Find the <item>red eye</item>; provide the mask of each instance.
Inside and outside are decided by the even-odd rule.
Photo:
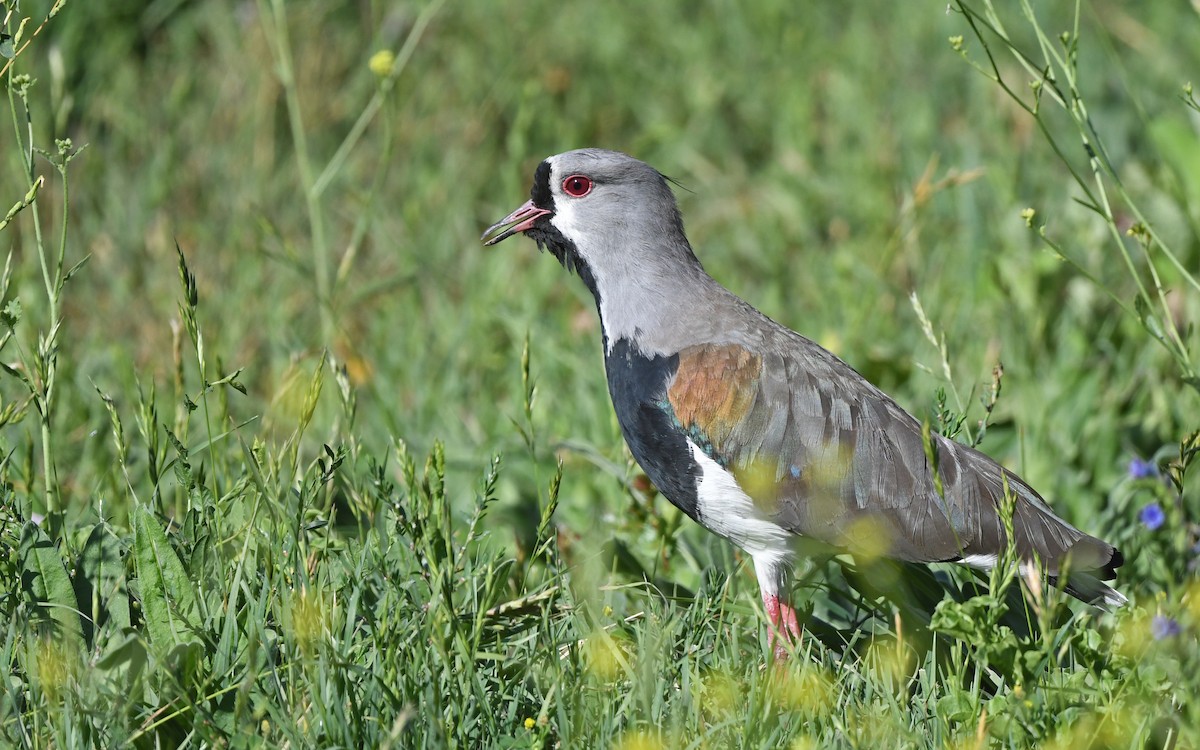
[[[564,192],[571,197],[580,198],[590,193],[593,187],[593,181],[589,178],[583,175],[576,174],[569,176],[563,180],[562,187]]]

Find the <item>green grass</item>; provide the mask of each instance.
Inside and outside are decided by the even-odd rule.
[[[21,747],[1095,747],[1200,746],[1200,588],[1196,573],[1200,480],[1187,469],[1199,424],[1197,321],[1200,317],[1200,111],[1185,85],[1200,66],[1195,10],[1184,4],[1055,6],[1029,22],[1019,2],[990,17],[983,2],[946,12],[945,3],[656,2],[638,10],[607,3],[84,2],[70,0],[43,26],[50,2],[5,3],[0,208],[15,207],[0,229],[9,264],[0,281],[0,647],[8,676],[0,685],[0,744]],[[828,346],[917,414],[974,438],[986,420],[982,449],[1028,478],[1065,517],[1126,551],[1119,587],[1136,603],[1109,617],[1002,572],[982,587],[967,575],[837,559],[803,567],[795,601],[809,612],[810,636],[787,668],[771,669],[753,570],[733,548],[694,525],[649,489],[626,451],[605,393],[596,314],[583,286],[522,239],[485,251],[478,232],[524,200],[535,164],[547,155],[587,144],[626,150],[674,177],[690,238],[709,272],[768,314]],[[1139,517],[1152,503],[1165,514],[1153,531]],[[1155,476],[1131,477],[1132,459],[1149,461]],[[994,367],[1003,363],[1002,389],[990,408]]]

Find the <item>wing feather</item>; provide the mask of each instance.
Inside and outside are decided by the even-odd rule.
[[[883,553],[908,561],[930,562],[1001,553],[1006,541],[998,510],[1007,485],[1016,498],[1013,522],[1017,549],[1023,556],[1043,559],[1053,575],[1064,556],[1071,551],[1073,567],[1109,572],[1118,554],[1110,545],[1084,534],[1056,516],[1029,485],[985,455],[968,447],[935,435],[943,494],[938,495],[917,420],[839,359],[806,338],[790,333],[764,337],[764,346],[755,349],[743,344],[693,346],[680,353],[679,367],[666,395],[679,426],[702,439],[715,460],[734,471],[746,492],[781,525],[795,533],[853,551],[865,544],[884,545]]]

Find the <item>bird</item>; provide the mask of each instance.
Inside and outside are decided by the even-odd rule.
[[[983,453],[930,430],[842,359],[749,305],[707,273],[689,243],[669,180],[653,167],[619,151],[584,148],[549,156],[536,167],[529,201],[488,228],[480,239],[488,247],[522,233],[580,278],[594,299],[600,320],[607,385],[620,429],[632,455],[661,494],[694,521],[740,548],[752,561],[768,622],[768,647],[780,661],[801,642],[803,629],[790,600],[791,572],[799,556],[819,550],[884,557],[911,563],[960,563],[981,570],[992,570],[1010,546],[1003,507],[1009,508],[1012,542],[1023,570],[1035,565],[1072,596],[1105,609],[1122,605],[1127,599],[1107,583],[1124,560],[1118,548],[1063,521],[1027,482]]]

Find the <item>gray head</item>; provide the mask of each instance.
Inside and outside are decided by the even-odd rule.
[[[576,271],[595,297],[603,318],[605,297],[626,296],[627,288],[669,277],[690,276],[700,267],[686,239],[676,201],[663,175],[650,166],[623,153],[599,149],[581,149],[548,157],[536,169],[530,201],[484,232],[485,244],[493,245],[521,231],[543,248],[548,250],[569,270]]]

